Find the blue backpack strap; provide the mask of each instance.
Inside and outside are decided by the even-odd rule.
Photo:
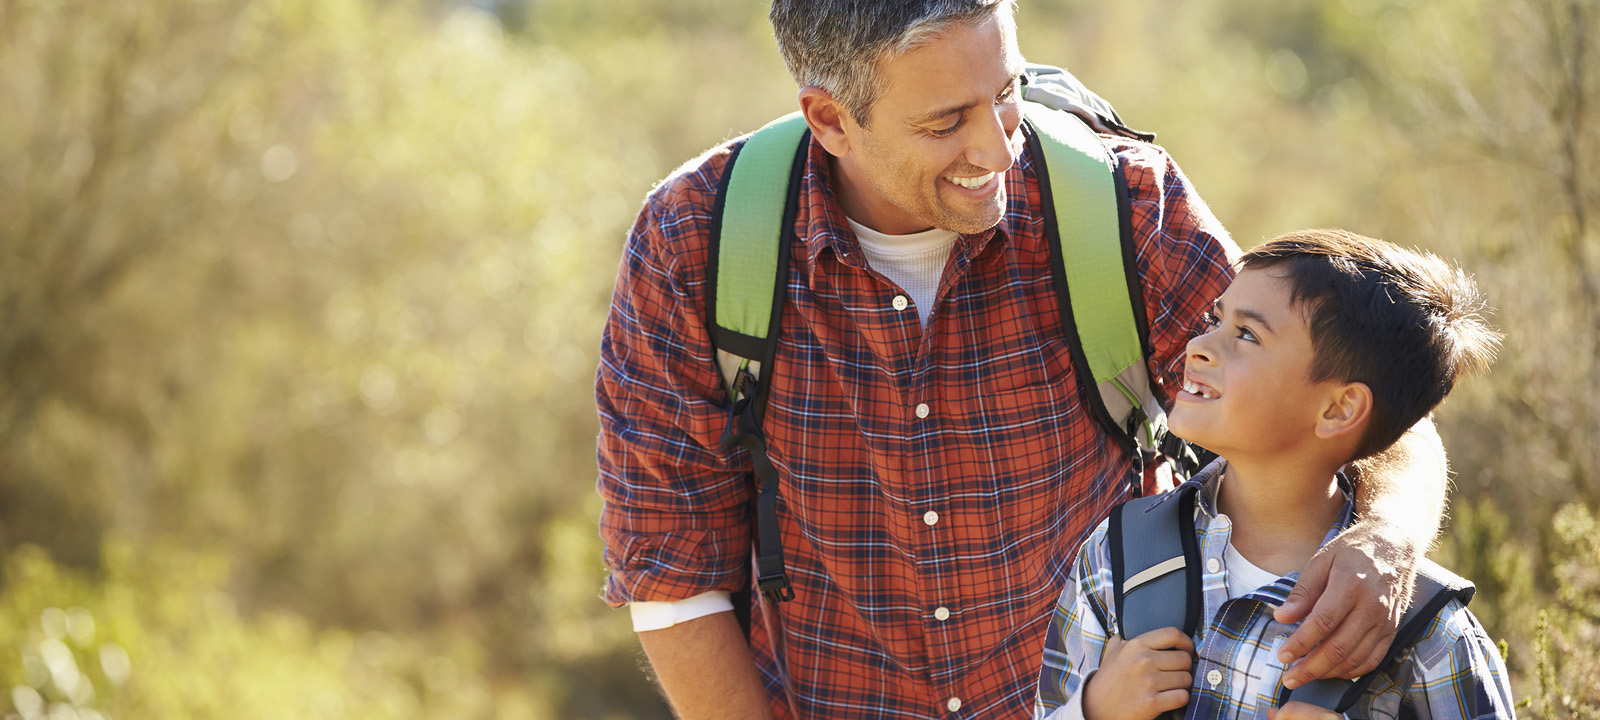
[[[1428,559],[1423,559],[1418,566],[1411,602],[1404,613],[1395,638],[1376,669],[1353,681],[1335,678],[1317,680],[1290,691],[1283,702],[1294,701],[1305,702],[1342,713],[1354,705],[1367,691],[1380,674],[1392,677],[1396,666],[1403,655],[1420,641],[1438,614],[1453,600],[1458,600],[1465,606],[1475,594],[1475,586],[1469,581]]]
[[[1165,494],[1132,499],[1114,507],[1108,521],[1109,550],[1113,579],[1113,602],[1117,628],[1107,628],[1126,640],[1158,628],[1175,627],[1191,637],[1197,632],[1202,612],[1202,586],[1200,554],[1194,523],[1196,484],[1186,483]],[[1162,713],[1158,720],[1182,720],[1182,709]]]
[[[1108,521],[1109,552],[1113,579],[1113,602],[1118,634],[1125,640],[1159,628],[1175,626],[1191,637],[1198,629],[1202,612],[1200,551],[1194,523],[1196,485],[1187,483],[1168,493],[1129,500],[1113,508]]]

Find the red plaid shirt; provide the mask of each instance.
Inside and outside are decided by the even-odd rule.
[[[829,156],[813,141],[804,177],[781,338],[764,428],[771,459],[780,471],[780,518],[785,558],[796,598],[779,606],[780,621],[757,607],[753,644],[778,717],[985,718],[1030,716],[1046,626],[1079,542],[1125,494],[1131,463],[1085,411],[1051,282],[1034,159],[1026,151],[1006,177],[1009,206],[997,228],[956,241],[925,330],[914,307],[896,310],[897,286],[867,266],[830,185]],[[628,239],[602,344],[596,392],[601,423],[598,454],[608,603],[679,600],[709,591],[749,588],[754,490],[746,451],[720,449],[729,407],[705,325],[710,208],[733,142],[685,166],[650,195]],[[1155,373],[1166,389],[1177,386],[1183,349],[1196,320],[1226,286],[1237,249],[1167,155],[1153,145],[1108,138],[1129,182]],[[767,622],[782,634],[775,653]]]

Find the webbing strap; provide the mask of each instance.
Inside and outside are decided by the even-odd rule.
[[[782,211],[788,199],[792,166],[796,156],[796,148],[808,128],[803,116],[797,112],[773,121],[752,135],[739,152],[722,200],[721,236],[751,241],[719,242],[717,261],[718,266],[715,314],[716,325],[755,338],[766,338],[770,327],[772,300],[779,275],[780,238],[785,220]]]

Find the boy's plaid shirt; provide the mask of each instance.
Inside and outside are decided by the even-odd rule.
[[[1215,499],[1225,462],[1219,458],[1187,483],[1200,485],[1195,512],[1202,559],[1203,617],[1211,618],[1194,639],[1198,653],[1185,720],[1265,719],[1267,710],[1282,705],[1289,692],[1280,685],[1283,666],[1276,658],[1281,644],[1299,624],[1278,624],[1271,613],[1283,603],[1298,577],[1298,572],[1232,599],[1228,595],[1225,553],[1231,534],[1231,519],[1216,512]],[[1379,675],[1366,694],[1345,714],[1349,718],[1403,718],[1429,719],[1515,718],[1504,661],[1475,617],[1460,603],[1452,600],[1432,621],[1423,638],[1400,658],[1391,675]],[[1085,542],[1074,563],[1071,582],[1063,592],[1048,628],[1034,719],[1081,720],[1084,683],[1097,671],[1108,636],[1106,626],[1116,627],[1106,521],[1101,523]],[[1325,545],[1353,521],[1353,503],[1346,487],[1346,504],[1339,520],[1323,540]]]

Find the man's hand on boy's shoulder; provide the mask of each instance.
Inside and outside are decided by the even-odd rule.
[[[1351,526],[1312,557],[1283,606],[1275,611],[1275,620],[1285,623],[1303,622],[1281,647],[1279,661],[1290,664],[1284,675],[1284,684],[1291,689],[1320,678],[1356,678],[1376,668],[1393,641],[1414,583],[1414,562],[1420,554],[1376,523],[1362,522]]]
[[[1124,642],[1117,634],[1109,638],[1098,669],[1089,679],[1084,689],[1083,708],[1086,720],[1151,720],[1163,712],[1183,708],[1188,704],[1194,649],[1191,639],[1179,629],[1170,627],[1150,631]]]

